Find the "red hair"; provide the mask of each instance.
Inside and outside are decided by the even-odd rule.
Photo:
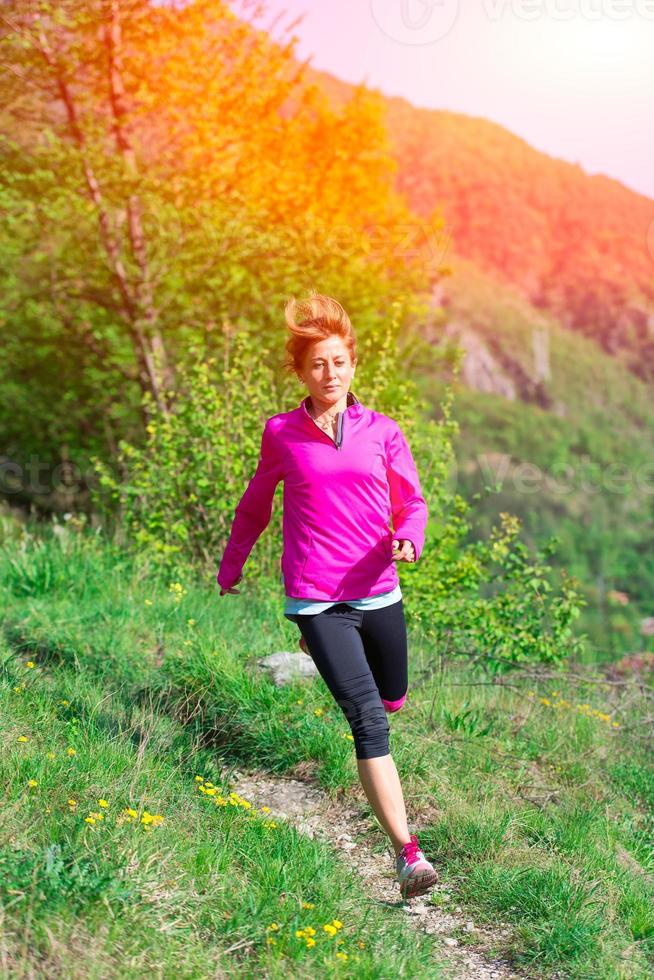
[[[356,339],[349,316],[338,301],[330,297],[311,291],[307,299],[298,301],[293,297],[285,303],[285,318],[290,335],[285,344],[287,356],[284,369],[296,373],[302,370],[307,352],[312,345],[334,335],[341,337],[349,353],[352,364],[356,358]]]

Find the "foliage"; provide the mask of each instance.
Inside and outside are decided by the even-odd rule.
[[[512,380],[516,391],[515,399],[469,387],[454,378],[453,414],[459,428],[454,438],[453,478],[460,495],[474,503],[474,524],[469,533],[480,540],[488,536],[499,511],[519,516],[525,542],[532,548],[556,536],[558,548],[551,558],[553,567],[566,570],[576,578],[587,603],[577,626],[591,638],[592,657],[608,660],[646,648],[647,641],[639,635],[640,619],[652,614],[651,598],[654,588],[654,524],[652,520],[652,467],[654,412],[650,389],[616,360],[598,349],[591,341],[571,333],[468,263],[460,260],[444,285],[442,318],[473,334],[493,357],[496,371]],[[453,375],[444,363],[422,357],[413,369],[429,415],[434,415]],[[549,375],[536,387],[533,339],[536,332],[547,337]],[[612,603],[613,589],[623,593],[623,605]],[[419,324],[417,342],[424,344],[425,326]]]
[[[99,458],[94,458],[99,482],[94,497],[110,523],[115,504],[119,505],[117,525],[125,542],[153,552],[172,572],[189,561],[212,563],[221,543],[226,539],[240,489],[255,467],[260,445],[260,433],[267,416],[273,413],[273,379],[266,352],[257,336],[245,330],[225,336],[223,358],[197,356],[195,363],[180,370],[179,387],[171,395],[172,412],[157,414],[149,395],[147,437],[143,446],[133,445],[121,439],[115,472]]]
[[[393,295],[424,285],[427,270],[421,256],[401,262],[392,261],[393,227],[412,220],[404,202],[394,191],[394,167],[385,138],[382,100],[361,88],[337,111],[294,61],[294,37],[285,45],[275,44],[220,0],[196,0],[182,6],[137,0],[131,4],[17,2],[4,12],[4,71],[0,85],[2,116],[0,204],[7,217],[0,243],[0,318],[7,341],[0,369],[0,434],[10,458],[23,465],[34,455],[45,468],[71,458],[81,474],[75,506],[87,504],[89,456],[115,459],[119,439],[142,439],[151,403],[167,413],[179,370],[195,347],[222,355],[222,323],[257,329],[264,347],[276,335],[285,297],[313,286],[338,296],[348,309],[370,316],[386,307]],[[27,476],[23,481],[21,500],[45,506],[53,487],[41,488]]]

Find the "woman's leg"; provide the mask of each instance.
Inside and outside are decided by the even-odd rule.
[[[297,614],[294,618],[306,642],[310,655],[327,686],[348,720],[353,736],[357,758],[369,758],[386,755],[389,751],[389,726],[379,691],[366,656],[359,630],[364,613],[343,603],[337,603],[319,614]]]
[[[406,626],[401,598],[397,603],[384,607],[364,611],[360,630],[365,652],[386,711],[391,712],[399,709],[405,701],[408,688],[408,663]],[[392,755],[381,757],[357,761],[360,779],[367,797],[380,822],[388,834],[397,856],[405,843],[410,841],[404,799],[399,777]]]
[[[407,689],[406,638],[403,610],[399,603],[376,610],[360,611],[339,603],[319,614],[294,616],[319,672],[348,720],[354,739],[358,770],[362,785],[373,810],[392,841],[396,855],[409,839],[404,802],[397,772],[389,751],[389,726],[386,716],[386,705],[399,702]],[[386,697],[386,704],[382,701],[381,691]]]
[[[364,760],[357,760],[357,764],[361,783],[372,808],[391,841],[396,858],[404,844],[408,842],[410,838],[403,795],[398,773],[392,755]]]

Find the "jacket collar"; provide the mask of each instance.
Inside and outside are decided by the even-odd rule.
[[[347,405],[345,409],[341,414],[350,417],[355,417],[359,416],[363,413],[364,407],[355,394],[350,390],[347,395]],[[308,404],[310,397],[308,394],[302,401],[299,407],[302,414],[313,426],[315,423],[308,410]]]

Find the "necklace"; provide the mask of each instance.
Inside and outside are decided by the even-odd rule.
[[[326,419],[319,419],[314,416],[312,407],[309,408],[309,413],[313,421],[324,431],[329,434],[330,429],[333,433],[336,422],[337,415],[331,415],[326,412]]]

